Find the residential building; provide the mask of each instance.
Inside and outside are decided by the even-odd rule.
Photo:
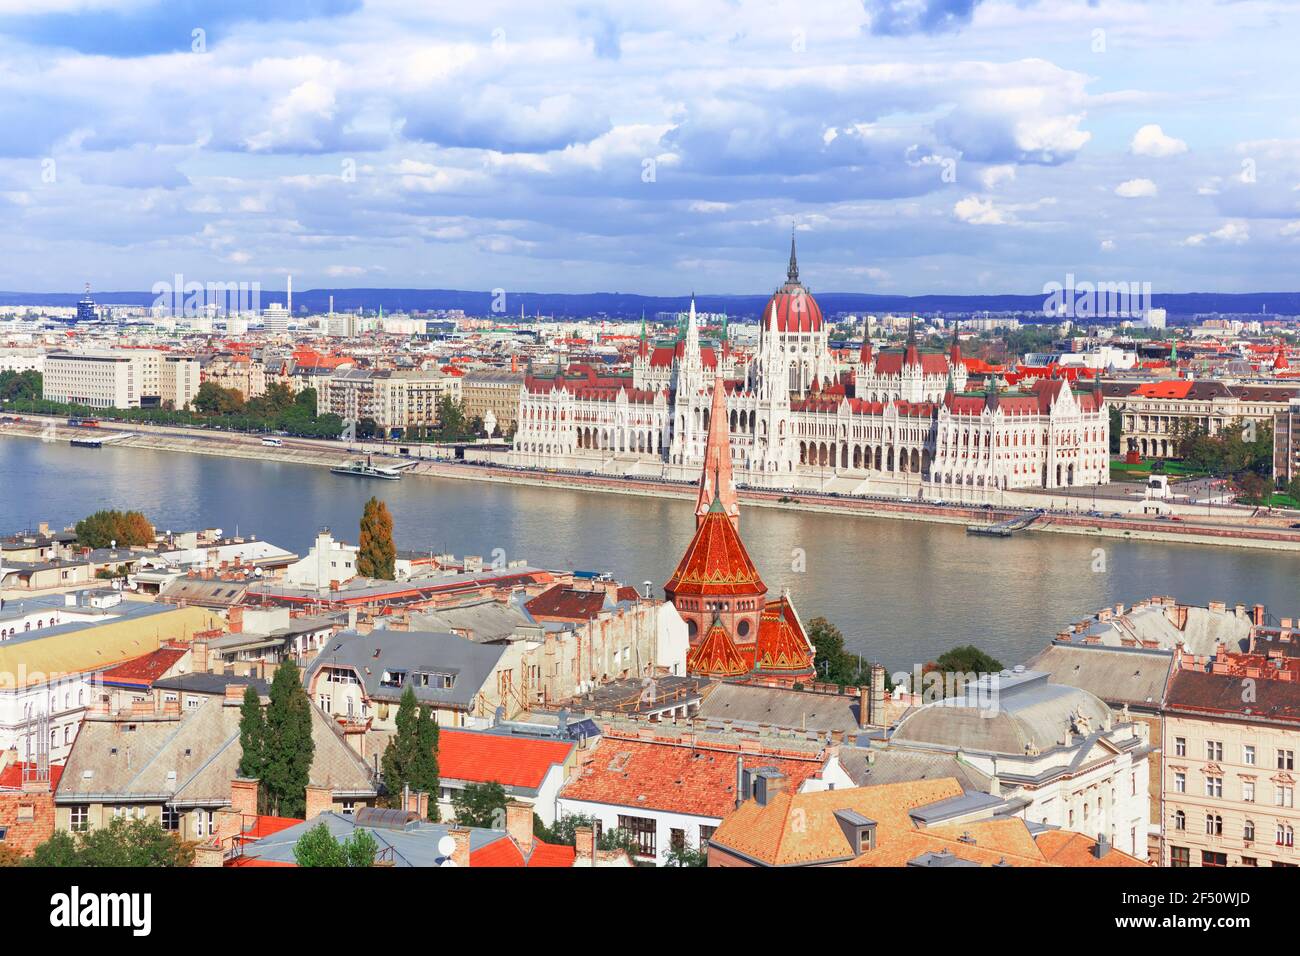
[[[448,728],[440,731],[438,749],[440,793],[438,797],[441,819],[450,821],[455,818],[451,796],[470,785],[501,784],[508,798],[526,803],[546,826],[554,825],[558,793],[576,763],[579,752],[578,742],[565,734],[542,736],[518,733],[508,726],[481,731]]]
[[[1286,408],[1277,411],[1274,418],[1274,454],[1273,469],[1276,483],[1281,487],[1300,477],[1300,396],[1289,400]]]
[[[1294,837],[1300,818],[1295,799],[1297,776],[1296,754],[1300,749],[1300,658],[1269,654],[1240,654],[1222,645],[1212,657],[1179,651],[1165,690],[1165,716],[1162,746],[1166,848],[1163,866],[1300,866]]]
[[[1097,838],[1027,821],[1014,815],[1006,800],[985,794],[965,792],[955,778],[910,781],[857,788],[799,792],[780,774],[751,780],[738,808],[721,822],[708,843],[709,867],[862,866],[963,867],[994,866],[1139,867],[1147,864],[1109,844],[1104,832]]]
[[[1015,799],[1016,814],[1029,822],[1093,835],[1103,834],[1110,844],[1140,859],[1146,859],[1150,816],[1148,755],[1152,746],[1126,712],[1117,718],[1100,698],[1081,689],[1051,683],[1047,674],[1020,668],[981,676],[952,695],[927,703],[906,715],[888,735],[888,748],[939,753],[960,752],[964,761],[993,778],[993,795]]]
[[[663,865],[674,848],[704,848],[718,826],[742,801],[753,780],[781,777],[792,792],[850,787],[853,782],[839,765],[834,749],[808,742],[796,750],[794,740],[784,747],[703,738],[692,734],[658,734],[648,729],[644,733],[606,725],[598,745],[581,755],[574,776],[560,791],[557,814],[595,817],[598,840],[604,831],[620,829],[630,833],[637,843],[637,859]]]
[[[460,380],[460,399],[467,419],[478,418],[487,422],[490,413],[496,424],[496,435],[507,434],[513,431],[520,413],[520,393],[525,381],[524,373],[501,369],[469,370]]]
[[[391,437],[399,437],[410,432],[434,428],[438,423],[439,404],[444,397],[456,398],[460,380],[439,370],[377,370],[342,367],[316,382],[318,414],[335,414],[349,423],[369,419]]]
[[[217,811],[232,805],[232,780],[236,780],[241,759],[240,717],[244,688],[236,684],[223,699],[208,698],[192,710],[166,704],[157,709],[151,699],[120,713],[90,714],[71,752],[55,795],[57,828],[75,833],[102,828],[118,817],[154,820],[183,840],[202,840],[215,835]],[[308,781],[308,808],[348,813],[373,804],[378,792],[371,767],[346,744],[342,733],[316,708],[311,709],[313,752]]]

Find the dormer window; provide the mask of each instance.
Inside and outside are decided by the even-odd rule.
[[[385,670],[381,678],[381,686],[400,688],[404,686],[406,681],[406,671],[402,670]]]
[[[854,857],[875,849],[876,845],[876,822],[851,809],[835,810],[834,815],[851,847]]]

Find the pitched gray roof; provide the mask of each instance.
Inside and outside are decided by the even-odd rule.
[[[345,841],[358,829],[366,829],[377,842],[381,859],[391,858],[395,867],[440,867],[445,859],[438,851],[438,845],[442,838],[448,835],[450,824],[414,822],[399,828],[359,824],[353,816],[326,811],[314,818],[248,844],[243,851],[244,856],[272,862],[295,863],[294,847],[300,837],[322,823],[336,840]],[[499,840],[509,838],[506,831],[470,827],[470,853]]]
[[[956,778],[965,790],[987,791],[990,784],[990,777],[952,754],[898,750],[886,750],[855,747],[840,750],[839,761],[856,786],[869,786],[925,780]]]
[[[894,742],[934,745],[953,750],[962,749],[991,754],[1024,755],[1029,747],[1044,751],[1060,744],[1076,713],[1086,718],[1092,733],[1110,725],[1112,714],[1104,702],[1085,690],[1048,682],[1048,674],[1026,671],[985,676],[963,696],[927,704],[903,718],[891,738]]]
[[[480,644],[449,633],[377,629],[363,635],[355,631],[343,631],[326,644],[309,666],[304,677],[304,684],[309,685],[322,666],[349,667],[355,671],[371,700],[399,701],[405,688],[381,685],[385,671],[404,671],[409,676],[423,672],[455,675],[451,688],[412,685],[418,701],[449,707],[468,708],[495,670],[498,661],[506,649],[503,645]]]
[[[857,695],[830,695],[789,689],[722,683],[713,688],[702,701],[698,713],[699,718],[769,725],[788,729],[824,732],[836,730],[855,735],[859,728],[858,718],[859,702]]]
[[[1052,682],[1083,689],[1117,706],[1128,704],[1135,707],[1159,708],[1165,684],[1173,658],[1172,652],[1129,648],[1111,648],[1103,646],[1060,642],[1054,642],[1027,662],[1028,669],[1048,673]]]
[[[211,697],[196,708],[175,716],[87,718],[78,734],[55,795],[58,803],[95,802],[126,803],[170,802],[182,806],[221,806],[229,803],[231,780],[237,776],[242,752],[239,729],[240,707]],[[312,737],[315,749],[308,782],[342,793],[372,795],[376,792],[367,765],[346,743],[324,715],[312,707]]]

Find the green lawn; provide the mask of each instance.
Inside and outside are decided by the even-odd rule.
[[[1203,469],[1198,469],[1177,461],[1165,461],[1163,472],[1152,472],[1153,460],[1145,460],[1135,464],[1131,464],[1120,461],[1112,461],[1110,465],[1112,478],[1116,478],[1120,480],[1129,479],[1143,479],[1154,473],[1166,475],[1172,479],[1206,477],[1209,473]]]

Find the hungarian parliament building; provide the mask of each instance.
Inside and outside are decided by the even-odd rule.
[[[672,342],[651,342],[644,330],[629,374],[605,374],[586,366],[549,377],[525,377],[511,459],[514,465],[693,481],[704,462],[715,380],[722,376],[735,482],[745,486],[778,490],[830,490],[846,494],[919,495],[930,499],[984,501],[995,491],[1054,488],[1105,483],[1109,480],[1109,417],[1099,390],[1076,392],[1065,379],[1042,378],[1013,391],[1000,389],[993,376],[971,390],[956,334],[946,351],[921,350],[910,332],[904,348],[876,351],[866,335],[856,357],[837,358],[829,347],[829,331],[816,300],[801,283],[793,240],[786,280],[764,307],[758,346],[748,359],[733,352],[726,333],[703,341],[694,306]]]

